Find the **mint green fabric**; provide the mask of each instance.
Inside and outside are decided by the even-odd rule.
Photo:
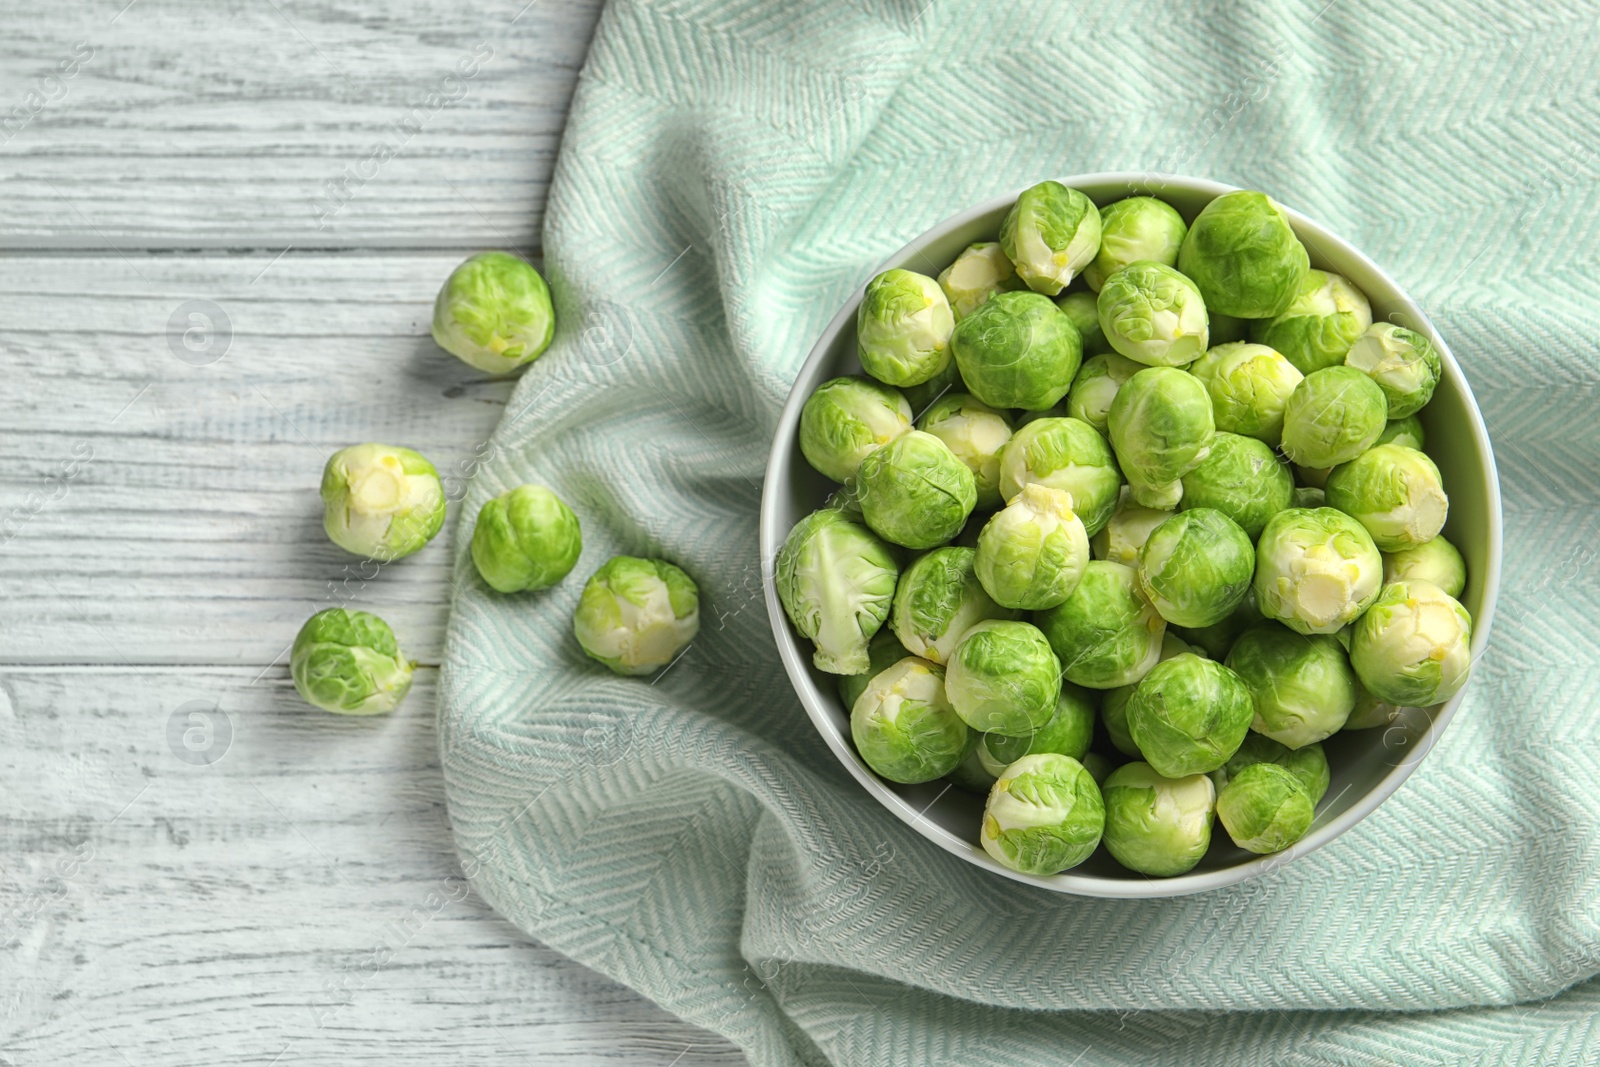
[[[740,1044],[755,1065],[1595,1064],[1600,1061],[1600,586],[1600,418],[1597,171],[1600,66],[1594,7],[1326,0],[1186,5],[894,0],[615,0],[604,13],[574,103],[548,208],[544,253],[560,316],[556,343],[520,382],[465,501],[439,725],[451,817],[474,886],[527,933]],[[827,320],[888,252],[960,208],[1049,176],[1117,169],[1183,172],[1267,190],[1363,247],[1426,307],[1463,362],[1495,437],[1505,493],[1507,566],[1494,642],[1445,738],[1397,795],[1344,838],[1257,881],[1196,897],[1124,903],[1059,896],[1003,881],[925,844],[846,777],[815,735],[779,665],[763,603],[756,515],[770,437],[791,380]],[[701,636],[657,679],[618,679],[580,653],[569,624],[585,576],[614,552],[663,556],[687,568],[703,590]],[[551,485],[582,517],[586,546],[577,571],[552,591],[502,598],[478,581],[466,552],[471,519],[484,499],[527,480]]]

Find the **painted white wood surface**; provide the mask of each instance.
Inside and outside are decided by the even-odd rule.
[[[737,1050],[520,934],[463,887],[451,845],[433,733],[434,679],[446,615],[452,521],[429,549],[362,583],[320,532],[316,480],[328,451],[362,439],[413,445],[450,472],[492,431],[510,391],[439,352],[426,335],[431,296],[456,259],[479,246],[532,246],[566,108],[599,0],[463,5],[430,0],[342,4],[109,0],[83,5],[0,4],[0,121],[24,105],[0,143],[0,1065],[277,1063],[738,1064]],[[306,708],[290,687],[282,653],[307,613],[343,600],[385,615],[425,667],[406,706],[388,720],[344,720]],[[311,200],[483,40],[495,57],[319,230]],[[94,52],[35,113],[29,98],[82,40]],[[189,300],[226,315],[227,330],[185,334]]]

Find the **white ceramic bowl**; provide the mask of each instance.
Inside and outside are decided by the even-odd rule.
[[[1082,865],[1050,878],[1022,875],[997,864],[977,844],[983,800],[939,781],[912,787],[888,783],[874,775],[856,754],[850,740],[849,713],[836,694],[836,678],[812,667],[812,644],[795,633],[778,601],[770,564],[764,568],[766,601],[781,658],[803,705],[831,750],[868,792],[921,836],[967,861],[1013,879],[1057,891],[1101,897],[1163,897],[1205,891],[1249,879],[1326,844],[1356,824],[1396,790],[1436,742],[1467,691],[1432,709],[1405,709],[1392,727],[1340,733],[1324,743],[1332,779],[1310,832],[1294,848],[1263,858],[1236,848],[1218,825],[1209,852],[1192,872],[1173,878],[1152,878],[1122,868],[1101,849]],[[1291,210],[1289,216],[1315,267],[1343,274],[1370,298],[1375,320],[1389,320],[1429,335],[1443,357],[1443,377],[1433,399],[1422,413],[1428,452],[1441,470],[1451,505],[1445,533],[1466,557],[1469,579],[1462,601],[1474,619],[1472,657],[1480,657],[1489,638],[1501,563],[1501,508],[1494,458],[1480,412],[1460,368],[1443,339],[1415,303],[1372,261],[1313,221]],[[796,445],[802,404],[821,383],[836,376],[861,373],[854,340],[859,293],[830,322],[799,373],[778,425],[766,474],[760,524],[762,559],[772,561],[794,523],[822,504],[834,485],[808,466]],[[1014,196],[984,203],[939,224],[889,258],[880,269],[899,267],[935,274],[971,242],[994,239]],[[1101,173],[1059,179],[1102,205],[1130,195],[1155,195],[1172,204],[1189,222],[1213,198],[1234,188],[1208,180],[1134,173]]]

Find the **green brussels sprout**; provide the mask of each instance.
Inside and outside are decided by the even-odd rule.
[[[1458,549],[1441,535],[1412,547],[1384,554],[1384,584],[1409,581],[1427,581],[1437,586],[1450,596],[1460,598],[1466,583],[1466,572],[1464,560]]]
[[[1211,780],[1201,773],[1173,779],[1160,774],[1146,762],[1133,762],[1113,770],[1104,783],[1105,828],[1102,839],[1108,851],[1125,868],[1148,875],[1166,877],[1187,873],[1202,859],[1210,845],[1216,791]]]
[[[332,607],[313,614],[302,627],[293,644],[290,657],[291,676],[298,694],[311,705],[330,712],[353,715],[372,715],[393,711],[408,694],[416,664],[404,656],[389,625],[375,614]]]
[[[1285,455],[1296,464],[1313,468],[1330,468],[1351,460],[1374,445],[1385,427],[1387,407],[1383,392],[1372,379],[1351,367],[1337,366],[1313,372],[1296,387],[1285,407],[1281,445]]]
[[[1193,628],[1169,627],[1169,633],[1193,645],[1196,652],[1220,661],[1225,659],[1233,644],[1244,631],[1264,621],[1264,617],[1256,605],[1253,590],[1244,598],[1234,612],[1221,621],[1210,626]]]
[[[1255,710],[1252,730],[1285,746],[1296,749],[1325,739],[1343,727],[1355,705],[1356,679],[1342,645],[1334,636],[1326,634],[1303,635],[1271,621],[1242,633],[1230,650],[1225,663],[1249,686]]]
[[[852,521],[840,510],[825,508],[804,517],[792,528],[774,562],[775,588],[787,615],[800,635],[815,642],[814,664],[819,670],[840,675],[858,675],[870,669],[869,642],[889,616],[900,570],[892,550],[866,527]]]
[[[1281,441],[1284,413],[1289,399],[1304,376],[1279,353],[1263,345],[1243,343],[1215,345],[1188,369],[1204,384],[1212,402],[1217,430],[1255,438],[1275,448]]]
[[[1254,322],[1250,327],[1251,341],[1276,349],[1303,374],[1344,363],[1346,353],[1372,322],[1371,308],[1367,299],[1355,286],[1338,274],[1313,269],[1308,270],[1297,294],[1285,311],[1275,317]]]
[[[1204,385],[1192,375],[1174,368],[1148,368],[1133,375],[1119,391],[1109,413],[1110,441],[1136,501],[1146,507],[1174,509],[1183,495],[1181,478],[1206,457],[1215,433],[1211,401]]]
[[[961,378],[971,393],[992,407],[1037,410],[1051,407],[1066,395],[1082,360],[1082,341],[1071,319],[1050,300],[1036,293],[1020,291],[997,294],[960,321],[952,337],[952,345]]]
[[[1109,739],[1116,750],[1135,759],[1142,757],[1127,727],[1126,706],[1137,686],[1135,682],[1108,690],[1102,703],[1101,716]],[[1179,655],[1199,652],[1174,635],[1170,626],[1162,639],[1158,662],[1164,662]]]
[[[1062,687],[1055,711],[1047,723],[1029,735],[1013,736],[994,733],[983,734],[978,755],[991,775],[998,777],[1006,767],[1027,755],[1050,752],[1069,756],[1080,761],[1084,759],[1092,740],[1097,713],[1090,691],[1066,682]]]
[[[1378,596],[1382,578],[1382,559],[1366,530],[1356,520],[1333,508],[1303,509],[1290,508],[1271,518],[1256,545],[1257,565],[1253,588],[1257,606],[1266,618],[1275,619],[1301,634],[1332,634],[1361,616]]]
[[[1088,424],[1103,435],[1109,434],[1108,421],[1110,409],[1122,385],[1144,366],[1114,352],[1105,352],[1088,359],[1082,365],[1067,397],[1066,414]]]
[[[1121,564],[1090,560],[1074,593],[1060,605],[1037,614],[1034,619],[1064,667],[1065,679],[1093,689],[1110,689],[1138,681],[1158,663],[1166,623],[1139,591],[1134,570]]]
[[[1015,613],[996,604],[980,583],[974,567],[976,553],[970,548],[952,546],[936,549],[921,556],[904,571],[896,588],[890,625],[900,642],[911,654],[941,665],[946,662],[969,627],[986,619],[1015,618]]]
[[[1097,307],[1100,328],[1113,349],[1127,358],[1149,366],[1182,367],[1203,356],[1209,344],[1208,320],[1205,304],[1193,282],[1170,267],[1151,261],[1141,261],[1126,267],[1107,279],[1098,296]]]
[[[1306,486],[1295,486],[1292,492],[1291,507],[1303,509],[1314,509],[1326,506],[1326,495],[1322,488]]]
[[[1098,752],[1090,752],[1085,754],[1080,762],[1090,774],[1096,784],[1102,786],[1116,766],[1108,757]]]
[[[1012,609],[1039,610],[1060,605],[1075,589],[1089,560],[1088,540],[1068,493],[1037,484],[1029,484],[1002,510],[989,519],[979,536],[976,555],[976,577],[996,603]]]
[[[895,390],[874,380],[858,377],[840,377],[824,383],[807,400],[802,410],[799,428],[799,446],[808,463],[824,476],[841,483],[853,478],[865,456],[912,428],[912,408],[905,398]]]
[[[696,637],[699,625],[699,595],[696,583],[679,567],[662,560],[617,555],[606,562],[590,577],[583,590],[574,618],[574,632],[586,653],[620,675],[646,675],[672,663]],[[861,656],[865,660],[865,638]]]
[[[1228,516],[1216,509],[1200,507],[1180,512],[1154,529],[1140,552],[1136,570],[1140,590],[1169,624],[1193,627],[1211,626],[1228,617],[1240,605],[1250,588],[1255,562],[1254,546],[1244,530]]]
[[[1028,736],[1046,724],[1055,712],[1062,682],[1060,664],[1043,634],[1029,623],[1006,620],[987,620],[970,627],[957,646],[946,669],[946,691],[959,716],[974,730]]]
[[[1070,418],[1038,418],[1019,428],[1000,455],[1000,494],[1007,502],[1016,498],[1028,484],[1037,484],[1065,492],[1071,497],[1071,506],[1081,520],[1087,534],[1092,535],[1104,527],[1115,510],[1123,478],[1107,441],[1084,421]]]
[[[1001,451],[1014,433],[1007,416],[967,394],[952,392],[933,402],[919,418],[917,428],[940,439],[973,472],[977,494],[977,507],[986,509],[1000,506],[1002,501],[999,485]]]
[[[926,382],[899,390],[909,404],[914,416],[923,413],[938,399],[951,392],[965,392],[965,386],[960,377],[959,370],[953,357],[940,373]]]
[[[1358,677],[1356,689],[1357,694],[1355,706],[1345,724],[1344,730],[1361,730],[1390,725],[1398,717],[1400,709],[1396,705],[1381,700],[1360,684]]]
[[[1441,358],[1432,343],[1422,334],[1388,322],[1374,323],[1355,341],[1343,363],[1370,376],[1386,396],[1388,419],[1401,419],[1419,412],[1431,399],[1442,373]]]
[[[868,646],[868,669],[860,674],[839,675],[836,680],[836,686],[842,705],[847,711],[851,709],[872,678],[908,655],[907,650],[889,627],[882,627],[873,636]]]
[[[437,471],[427,459],[410,449],[370,443],[343,448],[328,458],[319,490],[324,504],[324,530],[334,543],[349,552],[380,562],[389,562],[409,555],[423,548],[442,528],[447,503]]]
[[[998,242],[980,242],[969,245],[937,278],[957,322],[997,292],[1013,291],[1023,287],[1023,282],[1016,275],[1015,269]]]
[[[956,787],[966,792],[986,797],[997,777],[986,769],[980,757],[981,744],[985,735],[969,728],[967,741],[959,764],[945,776]]]
[[[1169,510],[1147,508],[1134,501],[1130,488],[1125,485],[1120,490],[1116,509],[1104,527],[1091,537],[1091,548],[1094,558],[1133,567],[1137,565],[1138,553],[1154,529],[1176,512]]]
[[[947,699],[942,673],[934,663],[907,656],[872,678],[853,705],[850,717],[851,735],[860,758],[879,776],[901,784],[921,783],[945,776],[959,765],[970,733]]]
[[[1425,443],[1425,434],[1420,419],[1413,413],[1400,419],[1389,419],[1375,444],[1396,444],[1422,451]]]
[[[1101,237],[1101,216],[1094,204],[1082,193],[1054,181],[1045,181],[1025,190],[1003,220],[999,233],[1000,243],[1005,254],[1014,264],[1017,274],[1033,291],[1053,297],[1069,284],[1076,273],[1091,262],[1099,249]]]
[[[469,549],[476,568],[486,583],[501,593],[545,589],[562,580],[574,568],[583,547],[579,520],[569,507],[547,487],[526,483],[486,502],[478,514]]]
[[[972,472],[939,437],[914,429],[868,455],[857,473],[858,502],[867,525],[885,540],[914,549],[926,549],[945,543],[960,532],[977,503],[976,482]]]
[[[890,386],[913,386],[928,381],[944,370],[951,358],[950,343],[955,317],[938,282],[919,273],[897,268],[883,272],[869,282],[857,314],[858,358],[866,373]]]
[[[1249,730],[1254,712],[1250,691],[1243,679],[1224,665],[1192,653],[1182,654],[1158,664],[1140,681],[1125,709],[1130,736],[1147,762],[1162,775],[1176,778],[1218,770],[1237,751]]]
[[[1222,789],[1246,767],[1259,763],[1274,763],[1291,772],[1299,781],[1315,806],[1325,794],[1331,781],[1329,765],[1322,745],[1316,742],[1297,748],[1289,748],[1253,730],[1226,764],[1209,775],[1218,790]]]
[[[1303,487],[1323,489],[1332,468],[1318,468],[1308,467],[1296,464],[1291,464],[1294,471],[1297,484]]]
[[[980,839],[985,852],[1005,867],[1028,875],[1049,876],[1080,864],[1091,855],[1100,842],[1106,814],[1099,788],[1089,771],[1074,758],[1056,753],[1040,753],[1026,756],[1011,764],[993,785],[985,806]]]
[[[1291,506],[1294,492],[1293,478],[1288,468],[1266,444],[1255,438],[1220,432],[1215,435],[1210,452],[1201,463],[1182,477],[1183,492],[1179,507],[1184,511],[1199,508],[1215,509],[1237,523],[1252,541],[1258,537],[1272,516]]]
[[[1082,355],[1085,359],[1111,351],[1111,347],[1099,325],[1096,294],[1092,292],[1076,291],[1069,293],[1064,292],[1055,298],[1055,303],[1069,318],[1080,333]]]
[[[1210,341],[1213,347],[1247,340],[1247,331],[1250,320],[1224,314],[1214,308],[1208,307]]]
[[[1252,853],[1265,854],[1280,851],[1299,841],[1309,829],[1314,817],[1314,802],[1294,773],[1276,763],[1262,762],[1243,767],[1217,795],[1216,815],[1236,845]]]
[[[437,294],[432,321],[432,335],[437,344],[472,367],[490,374],[507,374],[537,359],[550,345],[554,331],[554,312],[548,287],[539,273],[527,261],[508,253],[493,251],[472,256],[456,267]]]
[[[1092,290],[1099,292],[1110,278],[1125,267],[1140,261],[1153,261],[1168,267],[1175,266],[1187,229],[1180,214],[1166,202],[1151,197],[1135,196],[1114,202],[1101,209],[1101,234],[1099,250],[1092,261],[1083,271],[1083,278]]]
[[[1365,615],[1355,624],[1350,647],[1350,661],[1363,686],[1380,700],[1402,707],[1427,707],[1449,700],[1467,681],[1471,667],[1471,618],[1465,608],[1454,598],[1432,583],[1416,580],[1387,584]]]
[[[1448,513],[1448,502],[1437,467],[1425,453],[1398,445],[1378,445],[1333,469],[1324,487],[1327,504],[1356,518],[1368,531],[1379,550],[1393,552],[1416,547],[1434,539],[1442,529]]]
[[[1251,319],[1271,318],[1285,312],[1297,294],[1309,267],[1309,254],[1295,235],[1286,212],[1279,204],[1260,192],[1236,191],[1217,197],[1202,210],[1191,225],[1180,250],[1176,268],[1195,282],[1208,308],[1233,316]]]

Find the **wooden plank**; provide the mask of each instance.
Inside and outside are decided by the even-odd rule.
[[[6,669],[0,672],[0,930],[0,1063],[121,1063],[175,1065],[230,1063],[617,1063],[716,1067],[744,1062],[735,1049],[526,937],[492,912],[462,881],[449,835],[433,728],[435,671],[424,669],[405,705],[388,718],[354,719],[320,713],[301,704],[281,671],[258,680],[250,669]],[[181,739],[195,709],[207,711],[212,727]]]
[[[0,40],[0,185],[7,207],[0,215],[0,248],[138,248],[431,247],[534,245],[570,97],[602,0],[500,0],[468,5],[409,0],[380,5],[244,0],[100,0],[91,4],[43,4],[12,15]],[[344,189],[329,211],[329,182]]]

